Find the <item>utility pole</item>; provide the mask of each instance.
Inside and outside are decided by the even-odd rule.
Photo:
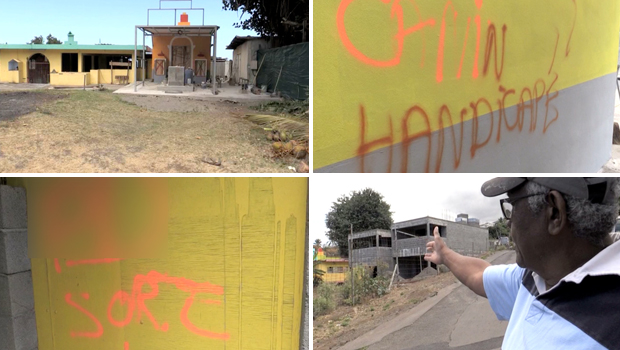
[[[350,234],[348,238],[348,250],[349,262],[351,281],[351,294],[352,302],[353,306],[355,304],[354,281],[354,272],[352,262],[352,242],[353,226],[351,223],[350,228]]]

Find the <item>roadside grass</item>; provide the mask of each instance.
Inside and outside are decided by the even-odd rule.
[[[352,305],[350,301],[348,275],[343,284],[337,286],[329,283],[323,283],[314,288],[314,298],[313,345],[315,350],[327,350],[340,347],[375,328],[382,323],[391,319],[401,312],[408,310],[429,298],[435,297],[440,290],[456,282],[456,277],[443,265],[439,265],[439,275],[434,275],[418,280],[414,279],[393,284],[390,292],[384,292],[380,283],[373,283],[377,278],[363,278],[355,282],[357,293],[366,288],[373,287],[371,292],[358,303]],[[479,257],[485,259],[496,251],[489,251]]]
[[[314,308],[320,307],[314,310],[313,333],[313,349],[318,350],[327,350],[339,347],[369,331],[403,311],[408,309],[425,300],[436,295],[438,291],[457,281],[453,274],[448,272],[413,282],[394,284],[391,292],[370,298],[365,298],[359,303],[352,305],[344,288],[346,284],[338,286],[323,283],[314,289]]]

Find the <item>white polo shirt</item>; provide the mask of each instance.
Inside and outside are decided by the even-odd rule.
[[[562,279],[553,287],[547,290],[543,279],[531,270],[520,268],[515,264],[490,266],[484,270],[483,281],[486,294],[492,308],[499,320],[509,320],[502,346],[502,350],[525,349],[537,350],[542,349],[620,349],[620,242],[616,242],[602,251],[585,264]]]

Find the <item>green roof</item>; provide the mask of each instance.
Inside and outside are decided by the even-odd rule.
[[[0,50],[8,49],[23,50],[64,50],[68,51],[77,50],[85,50],[108,51],[134,51],[135,47],[134,45],[77,45],[55,44],[0,44]],[[138,50],[141,51],[143,50],[143,46],[138,44]]]

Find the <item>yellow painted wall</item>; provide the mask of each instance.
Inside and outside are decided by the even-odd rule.
[[[191,37],[191,41],[195,47],[194,47],[192,63],[192,68],[195,68],[194,65],[196,59],[208,59],[207,70],[211,71],[211,45],[211,38],[209,35],[204,37]],[[154,60],[161,57],[160,52],[166,60],[166,67],[171,66],[170,51],[169,46],[174,36],[153,36],[153,59],[150,63],[151,67],[151,72],[154,68]],[[183,37],[179,37],[172,42],[173,46],[190,46],[191,44],[189,39]],[[198,57],[201,53],[205,57]]]
[[[19,70],[17,71],[7,71],[6,74],[6,82],[11,83],[20,83],[21,81],[21,71]]]
[[[83,86],[84,84],[89,85],[91,84],[90,77],[89,73],[62,72],[60,73],[54,73],[50,74],[50,85],[67,86]]]
[[[96,54],[124,55],[133,56],[133,51],[104,51],[82,50],[71,51],[49,50],[20,50],[4,49],[0,51],[0,82],[12,82],[13,76],[8,70],[8,62],[13,59],[19,59],[22,63],[19,68],[20,76],[20,82],[25,83],[27,82],[28,67],[27,66],[28,58],[37,53],[44,55],[49,60],[50,66],[50,83],[53,85],[68,85],[83,86],[83,76],[71,75],[76,73],[70,72],[62,72],[62,53],[78,53],[78,72],[82,72],[83,68],[83,55]],[[62,77],[58,76],[53,78],[55,70],[58,73],[64,73]],[[130,82],[133,82],[133,72],[130,78]],[[110,80],[108,69],[108,76],[106,81]]]
[[[90,228],[96,231],[103,226],[122,228],[135,224],[135,232],[155,219],[167,221],[168,247],[167,256],[153,259],[130,259],[98,264],[76,264],[75,260],[59,259],[57,267],[54,259],[32,258],[32,268],[39,346],[41,350],[81,349],[98,350],[121,349],[297,349],[299,343],[304,261],[307,190],[307,178],[221,178],[122,179],[24,179],[28,192],[29,228],[52,226],[57,215],[36,215],[39,201],[32,198],[38,194],[56,209],[52,214],[69,215],[68,208],[80,210],[81,215],[101,224]],[[153,202],[150,197],[166,198],[167,214],[149,215]],[[129,207],[147,221],[124,217]],[[90,227],[85,221],[77,220],[74,224],[85,231]],[[73,187],[71,195],[62,194]],[[82,205],[90,199],[92,205]]]
[[[340,283],[345,281],[346,272],[340,273],[328,273],[329,267],[341,267],[345,268],[345,271],[348,270],[348,262],[337,262],[326,260],[316,264],[315,267],[325,272],[322,277],[323,277],[323,281],[327,282],[331,282]]]
[[[89,82],[92,84],[96,85],[101,84],[100,81],[100,74],[99,70],[92,70],[88,73],[89,75]]]
[[[98,84],[111,84],[111,79],[114,80],[113,84],[118,84],[118,81],[112,77],[119,76],[126,76],[128,72],[124,69],[115,69],[113,75],[111,70],[101,69],[99,70],[91,70],[89,73],[89,77],[91,84],[97,85]],[[133,68],[129,72],[129,83],[133,83],[134,77]],[[138,69],[138,79],[140,82],[142,72]]]
[[[441,1],[431,0],[403,1],[349,0],[320,0],[314,2],[314,37],[321,39],[314,42],[314,74],[314,167],[319,168],[363,155],[378,149],[405,142],[410,138],[461,123],[461,112],[465,121],[473,119],[475,105],[481,115],[497,110],[517,105],[524,90],[524,102],[545,95],[544,103],[558,91],[616,71],[620,25],[620,3],[616,0],[564,0],[550,1],[528,0],[492,1],[486,0]],[[549,118],[546,122],[552,132],[553,104],[551,100]],[[462,151],[464,160],[469,149]]]
[[[148,80],[152,79],[153,71],[152,72],[153,66],[153,64],[151,59],[147,59],[145,65],[146,69],[144,70],[146,75],[146,79]],[[142,79],[142,69],[139,69],[138,72],[138,80],[141,81]]]

